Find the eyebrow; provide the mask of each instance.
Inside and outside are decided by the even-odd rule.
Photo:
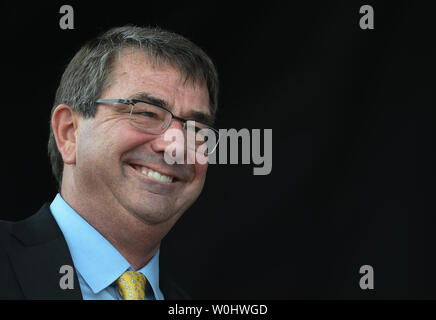
[[[132,99],[141,100],[160,107],[165,107],[163,108],[169,109],[169,105],[168,102],[162,99],[155,97],[152,95],[146,92],[139,92],[129,97],[129,99]]]
[[[197,121],[203,123],[207,125],[212,126],[214,125],[214,118],[210,115],[206,113],[198,111],[193,110],[193,111],[188,112],[188,115],[189,119]]]
[[[168,102],[160,98],[158,98],[149,93],[145,92],[139,92],[129,97],[128,99],[132,99],[141,100],[157,106],[165,108],[172,111],[169,106]],[[210,114],[195,110],[188,111],[185,117],[188,120],[192,120],[200,122],[210,126],[214,126],[214,118]]]

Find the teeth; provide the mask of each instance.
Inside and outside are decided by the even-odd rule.
[[[168,182],[168,183],[172,182],[173,178],[159,173],[151,170],[148,171],[143,169],[141,172],[142,173],[147,176],[156,180],[164,182]]]

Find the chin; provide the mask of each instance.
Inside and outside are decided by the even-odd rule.
[[[148,208],[135,208],[137,209],[133,212],[136,212],[135,216],[136,216],[140,219],[148,224],[154,225],[167,222],[169,220],[175,216],[177,216],[175,212],[171,210],[166,209],[157,210],[159,209],[150,210],[149,206]]]

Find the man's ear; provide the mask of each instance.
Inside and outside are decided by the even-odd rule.
[[[78,124],[78,114],[71,108],[65,104],[61,104],[56,107],[53,113],[51,120],[52,129],[54,134],[58,149],[62,157],[65,164],[76,164],[76,143]]]

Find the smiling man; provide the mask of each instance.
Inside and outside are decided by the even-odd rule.
[[[16,223],[0,222],[0,277],[1,281],[0,298],[56,299],[60,298],[107,299],[188,299],[186,293],[159,271],[159,250],[162,239],[201,193],[206,178],[207,164],[185,162],[170,165],[164,161],[170,142],[164,135],[170,129],[177,130],[186,138],[188,128],[216,132],[212,126],[217,107],[218,79],[214,65],[208,56],[196,45],[179,35],[159,29],[126,26],[110,30],[83,46],[68,65],[61,79],[51,116],[51,129],[48,147],[54,175],[59,183],[60,192],[50,204],[45,204],[33,217]],[[61,266],[73,266],[74,273],[69,275],[60,274]],[[199,150],[187,148],[181,140],[185,158]],[[68,280],[73,282],[63,286],[59,284]]]

